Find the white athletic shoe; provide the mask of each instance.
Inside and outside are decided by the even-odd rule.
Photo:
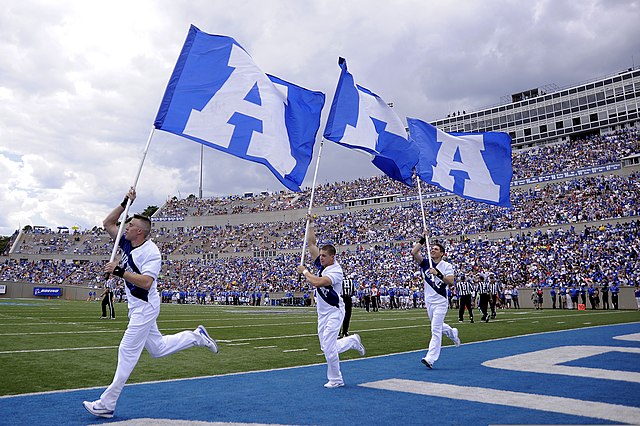
[[[105,418],[112,418],[114,411],[112,410],[107,410],[104,406],[100,400],[92,402],[88,401],[84,401],[83,404],[84,407],[87,411],[95,416]]]
[[[323,386],[326,388],[333,388],[342,387],[344,386],[344,382],[337,382],[329,381]]]
[[[422,358],[421,361],[428,369],[432,369],[433,367],[433,365],[428,361],[427,361],[426,357],[424,358]]]
[[[211,338],[207,332],[204,326],[200,325],[196,328],[195,332],[199,334],[203,339],[204,343],[202,344],[206,347],[212,352],[215,353],[213,354],[218,353],[218,347],[216,341]]]
[[[453,335],[452,340],[457,348],[458,347],[459,347],[461,343],[460,339],[459,338],[459,333],[457,328],[453,328]]]
[[[356,341],[356,345],[355,348],[361,356],[364,356],[366,352],[365,348],[362,343],[361,340],[360,336],[358,334],[354,334],[352,335]]]

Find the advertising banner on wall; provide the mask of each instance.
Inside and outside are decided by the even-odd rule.
[[[33,294],[34,296],[41,297],[58,297],[62,296],[62,288],[37,287],[34,287]]]

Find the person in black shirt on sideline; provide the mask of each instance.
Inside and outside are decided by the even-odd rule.
[[[105,285],[104,291],[101,296],[102,298],[101,306],[102,310],[102,314],[101,319],[108,319],[116,320],[114,303],[114,297],[113,292],[111,288],[111,285],[108,281]],[[109,309],[109,318],[106,312],[107,306]]]
[[[491,295],[491,285],[488,279],[488,277],[484,279],[481,277],[479,277],[480,282],[478,287],[479,297],[479,306],[482,313],[482,321],[489,322],[489,318],[488,309],[489,304]]]
[[[466,308],[469,313],[470,321],[472,323],[474,323],[473,310],[471,301],[472,299],[472,294],[474,291],[474,286],[471,281],[467,281],[465,275],[461,275],[459,281],[456,285],[459,301],[459,322],[464,322],[464,312]]]
[[[339,337],[344,337],[349,336],[348,332],[352,310],[352,297],[354,293],[354,288],[353,277],[343,278],[342,285],[342,291],[343,291],[341,296],[344,302],[345,306],[345,315],[342,323],[342,327],[341,332]]]

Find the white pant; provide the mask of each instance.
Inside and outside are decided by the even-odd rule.
[[[339,358],[339,354],[351,349],[355,348],[357,342],[354,335],[338,339],[338,335],[344,318],[344,308],[340,309],[336,309],[328,314],[319,315],[318,320],[318,333],[321,349],[325,356],[327,363],[327,377],[329,381],[342,383],[343,379],[340,369]]]
[[[129,310],[129,323],[119,346],[117,367],[113,381],[109,387],[104,391],[100,398],[106,409],[114,410],[121,391],[138,361],[143,349],[146,348],[150,355],[155,358],[162,357],[195,346],[200,346],[204,343],[201,336],[192,331],[184,331],[173,335],[163,336],[157,327],[156,320],[160,311],[159,307],[155,308],[149,304]]]
[[[448,337],[453,340],[453,329],[447,324],[444,321],[448,308],[447,304],[435,305],[427,304],[427,309],[428,315],[431,321],[431,338],[426,356],[425,357],[428,362],[432,365],[438,360],[441,350],[441,342],[443,333]]]

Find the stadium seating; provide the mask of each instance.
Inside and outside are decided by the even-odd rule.
[[[431,236],[447,243],[449,260],[457,266],[459,273],[479,276],[493,271],[508,285],[532,286],[563,282],[569,284],[588,277],[596,282],[613,275],[623,286],[640,283],[638,253],[640,205],[640,172],[633,168],[610,173],[576,177],[514,188],[512,194],[513,210],[472,202],[451,196],[432,198],[424,202]],[[164,289],[192,291],[206,290],[208,295],[238,290],[247,301],[252,292],[304,292],[295,272],[304,233],[304,214],[311,192],[308,187],[300,194],[285,191],[248,197],[232,196],[201,199],[192,196],[182,199],[172,198],[156,212],[153,238],[166,258],[160,283]],[[412,291],[418,283],[408,250],[422,230],[421,210],[415,198],[417,191],[381,175],[349,182],[337,182],[318,185],[314,196],[316,206],[335,206],[357,198],[397,194],[405,200],[381,207],[337,210],[320,215],[316,221],[319,241],[333,243],[339,247],[339,259],[346,273],[353,276],[357,285],[375,285],[384,291],[393,286]],[[90,231],[23,233],[10,259],[0,264],[0,281],[24,281],[54,284],[94,285],[113,244],[103,230],[95,229]],[[603,164],[619,163],[621,158],[639,152],[639,134],[635,128],[609,135],[573,141],[561,145],[545,146],[513,153],[514,180]],[[244,221],[242,217],[296,209],[300,210],[299,219],[275,221]],[[161,218],[212,217],[209,225],[181,228],[163,226]],[[222,215],[233,215],[239,225],[221,224],[213,219]],[[437,187],[424,192],[441,192]],[[63,257],[70,260],[66,262],[54,261]],[[20,263],[21,256],[29,259]]]

